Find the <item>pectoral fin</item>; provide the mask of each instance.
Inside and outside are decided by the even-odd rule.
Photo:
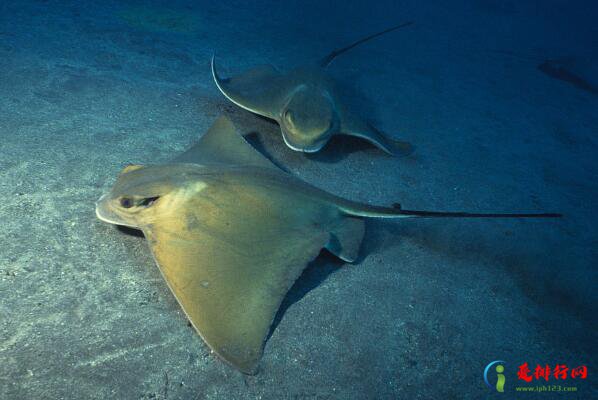
[[[214,202],[217,218],[211,219],[206,209],[195,218],[183,215],[171,220],[166,220],[144,230],[156,261],[167,283],[192,324],[209,347],[224,360],[245,373],[251,374],[255,373],[270,326],[284,296],[309,262],[315,258],[326,244],[330,233],[314,229],[313,225],[296,222],[291,226],[275,217],[252,215],[251,211],[238,206],[236,199]]]
[[[172,161],[178,163],[193,163],[205,165],[210,164],[238,165],[253,166],[268,168],[280,171],[280,169],[272,163],[265,157],[252,147],[241,135],[237,133],[234,124],[225,116],[221,116],[193,147],[177,157]]]
[[[213,57],[211,65],[213,78],[218,88],[230,101],[243,108],[254,113],[273,119],[277,119],[285,98],[289,91],[288,85],[285,82],[284,76],[277,71],[273,66],[269,65],[258,66],[238,75],[228,78],[221,78],[217,72],[215,62],[215,57]]]
[[[363,121],[356,117],[351,117],[349,118],[344,118],[341,127],[341,134],[359,137],[368,141],[391,155],[400,156],[406,156],[412,154],[416,148],[411,143],[404,141],[388,137],[376,128],[370,123]]]

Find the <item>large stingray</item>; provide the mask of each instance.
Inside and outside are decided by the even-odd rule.
[[[280,72],[271,65],[258,66],[239,75],[224,80],[217,74],[214,56],[211,63],[213,78],[220,91],[231,101],[241,107],[252,112],[277,121],[280,126],[285,143],[293,150],[305,152],[317,152],[327,143],[332,136],[341,134],[355,136],[365,139],[391,154],[409,154],[413,148],[409,143],[386,137],[368,122],[351,110],[343,100],[335,82],[326,72],[326,67],[340,54],[358,45],[381,35],[411,24],[408,22],[369,36],[341,49],[335,50],[315,64],[300,67],[285,73]]]
[[[340,198],[312,186],[278,169],[254,149],[237,133],[229,120],[222,116],[193,148],[166,165],[128,166],[120,174],[114,187],[97,201],[96,214],[103,221],[140,229],[148,240],[151,250],[163,276],[194,327],[211,349],[223,359],[245,373],[255,373],[270,326],[284,296],[306,266],[324,247],[348,263],[356,259],[364,233],[364,218],[453,217],[553,217],[557,214],[477,214],[413,211],[362,204]]]

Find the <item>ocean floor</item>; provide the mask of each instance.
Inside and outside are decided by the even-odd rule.
[[[0,399],[452,399],[515,398],[515,387],[556,384],[577,389],[571,393],[543,393],[537,398],[588,399],[596,397],[598,221],[598,75],[598,8],[590,2],[574,1],[401,1],[349,1],[341,6],[335,1],[105,2],[4,0],[0,8]],[[285,299],[256,376],[245,376],[217,359],[192,328],[158,272],[144,238],[99,221],[94,214],[95,201],[108,190],[125,164],[166,162],[193,144],[222,112],[230,116],[260,151],[305,181],[350,199],[381,205],[399,202],[406,208],[488,212],[563,212],[559,220],[435,220],[369,221],[360,261],[349,266],[324,252],[305,272]],[[209,61],[215,51],[224,77],[267,62],[283,70],[313,60],[366,35],[410,19],[416,24],[374,40],[336,59],[329,72],[359,94],[349,100],[392,136],[413,142],[417,150],[408,157],[394,158],[359,140],[337,138],[318,155],[304,155],[287,149],[276,125],[238,108],[221,95],[211,79]],[[588,366],[588,379],[522,382],[516,371],[526,361],[533,370],[536,365]],[[506,393],[498,393],[483,382],[484,367],[493,360],[505,361]]]

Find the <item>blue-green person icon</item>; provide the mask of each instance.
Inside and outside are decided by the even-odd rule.
[[[505,377],[503,373],[504,371],[504,367],[503,365],[499,365],[496,367],[497,377],[496,390],[499,392],[504,392]]]
[[[484,371],[484,380],[486,384],[489,388],[494,389],[499,392],[504,392],[504,388],[506,380],[504,373],[504,367],[505,361],[497,360],[492,362],[487,365]],[[495,372],[496,371],[497,378],[495,387],[493,388],[488,379],[488,371],[496,364]]]

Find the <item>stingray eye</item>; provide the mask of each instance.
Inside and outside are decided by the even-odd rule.
[[[131,208],[134,204],[133,200],[131,198],[123,197],[120,200],[120,205],[124,208]]]

